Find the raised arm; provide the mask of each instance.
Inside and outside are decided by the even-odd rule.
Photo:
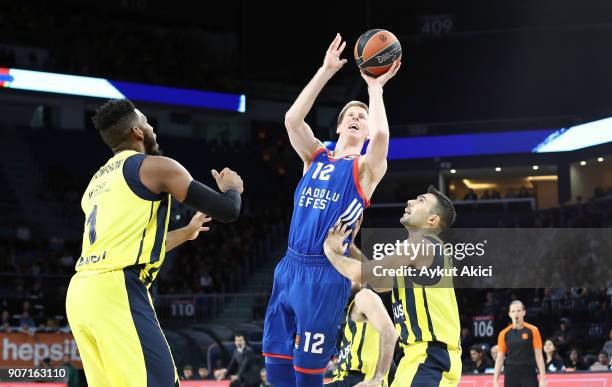
[[[300,157],[306,165],[310,164],[312,154],[324,145],[315,136],[310,126],[305,122],[305,118],[310,111],[317,97],[325,85],[331,78],[348,60],[339,58],[347,43],[342,41],[340,34],[337,34],[327,51],[322,66],[311,80],[302,91],[285,115],[285,124],[291,144]]]
[[[377,78],[371,77],[362,72],[362,76],[368,85],[369,103],[368,125],[369,129],[369,143],[366,152],[366,156],[363,160],[367,177],[365,186],[376,185],[380,181],[386,172],[387,164],[387,157],[390,137],[389,128],[383,97],[383,87],[387,81],[396,75],[401,65],[401,62],[395,61],[387,72]]]
[[[371,325],[379,334],[379,354],[374,375],[371,379],[355,385],[357,387],[380,386],[389,371],[398,335],[395,330],[392,322],[379,296],[369,289],[362,289],[355,295],[355,299],[350,318],[357,322],[364,321]]]
[[[140,169],[140,177],[143,184],[154,194],[165,192],[169,193],[177,200],[197,210],[205,213],[214,219],[223,222],[230,222],[237,219],[240,211],[241,201],[241,194],[243,190],[243,182],[239,175],[227,168],[223,169],[220,173],[215,170],[211,171],[222,193],[216,191],[192,178],[188,171],[180,164],[172,159],[160,156],[149,156],[143,160]]]

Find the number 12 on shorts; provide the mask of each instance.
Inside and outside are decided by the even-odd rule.
[[[315,354],[322,354],[323,350],[322,346],[324,345],[325,335],[321,333],[316,333],[312,334],[311,332],[304,332],[304,346],[303,348],[304,352],[309,352]]]

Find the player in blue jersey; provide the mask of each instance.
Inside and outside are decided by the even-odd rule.
[[[291,223],[287,253],[275,269],[273,291],[266,312],[263,343],[263,352],[266,359],[266,369],[270,383],[276,387],[295,386],[321,386],[326,364],[334,353],[339,324],[350,293],[351,283],[334,269],[324,255],[323,244],[329,229],[341,222],[355,229],[376,187],[386,172],[389,137],[389,129],[383,99],[383,85],[398,72],[401,63],[395,62],[388,72],[377,78],[362,75],[368,86],[369,106],[361,102],[351,101],[342,109],[337,122],[338,141],[334,151],[330,151],[315,137],[311,128],[304,120],[323,87],[348,60],[339,58],[346,45],[338,33],[327,51],[322,66],[300,94],[285,116],[285,123],[291,144],[304,163],[304,172],[294,194],[294,210]],[[359,155],[367,138],[369,142],[365,156]]]

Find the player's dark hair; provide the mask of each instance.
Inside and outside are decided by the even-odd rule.
[[[357,106],[362,108],[366,110],[366,112],[370,112],[369,111],[368,105],[360,101],[353,100],[346,104],[342,109],[338,117],[337,124],[338,127],[340,125],[342,121],[344,116],[349,108],[353,106]]]
[[[470,351],[473,350],[481,354],[485,353],[481,345],[475,344],[470,347]]]
[[[137,117],[133,103],[127,99],[114,99],[108,101],[103,105],[97,109],[95,114],[92,118],[93,125],[100,134],[104,142],[113,149],[115,148],[125,140],[134,124]]]
[[[456,216],[456,212],[454,207],[450,199],[445,195],[434,187],[429,185],[427,192],[435,196],[437,200],[437,204],[434,209],[434,211],[440,218],[439,227],[444,230],[451,227],[455,220]]]

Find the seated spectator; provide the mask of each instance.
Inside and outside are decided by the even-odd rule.
[[[561,355],[566,355],[567,351],[574,343],[574,335],[572,330],[569,325],[569,320],[564,318],[565,319],[561,319],[559,328],[553,335],[552,339],[557,345],[558,350]]]
[[[19,322],[19,330],[20,332],[32,335],[36,332],[36,328],[35,323],[31,316],[30,316],[29,312],[25,311],[20,315]]]
[[[267,376],[265,368],[262,368],[260,371],[260,382],[259,387],[272,387],[272,385],[268,383],[267,378]]]
[[[492,190],[491,191],[491,199],[501,199],[501,193],[498,191],[494,189]]]
[[[13,329],[11,329],[10,318],[10,314],[7,310],[3,310],[1,315],[0,316],[0,332],[9,332]]]
[[[464,368],[464,373],[485,373],[486,369],[494,367],[491,362],[486,355],[482,347],[478,345],[475,345],[470,348],[470,360],[467,361]]]
[[[478,199],[476,194],[473,189],[469,189],[468,193],[465,195],[463,200],[476,200]]]
[[[551,339],[547,339],[544,344],[543,348],[546,372],[553,372],[564,371],[565,367],[562,360],[556,352],[556,347]]]
[[[198,376],[199,380],[207,380],[211,379],[209,370],[208,369],[205,365],[200,365],[198,369]]]
[[[235,341],[236,349],[232,355],[230,362],[226,368],[215,371],[215,379],[220,380],[225,379],[229,372],[231,382],[230,387],[253,387],[258,385],[260,377],[259,377],[255,362],[255,354],[252,348],[248,347],[243,334],[235,334]]]
[[[491,357],[493,362],[495,362],[498,354],[498,346],[496,345],[494,345],[490,350]]]
[[[587,370],[588,368],[584,362],[578,351],[578,349],[574,348],[570,349],[570,354],[566,362],[566,370],[569,371],[576,371]]]
[[[474,341],[469,328],[462,328],[461,331],[461,347],[464,348],[470,348],[474,343]],[[469,354],[465,354],[462,358],[467,358]]]
[[[612,358],[612,329],[610,329],[609,334],[609,340],[607,341],[606,342],[603,347],[602,350],[608,353],[608,356]]]
[[[594,364],[593,363],[589,369],[589,370],[594,371],[608,371],[610,368],[610,359],[606,351],[601,351],[598,356],[598,362],[597,360]]]
[[[525,186],[522,186],[519,190],[517,197],[522,198],[526,198],[531,196],[529,193],[529,192]]]
[[[484,190],[480,198],[482,200],[487,200],[491,199],[490,191],[488,190]]]
[[[192,365],[188,364],[186,364],[183,368],[183,373],[181,377],[180,376],[180,380],[194,380],[193,368]]]

